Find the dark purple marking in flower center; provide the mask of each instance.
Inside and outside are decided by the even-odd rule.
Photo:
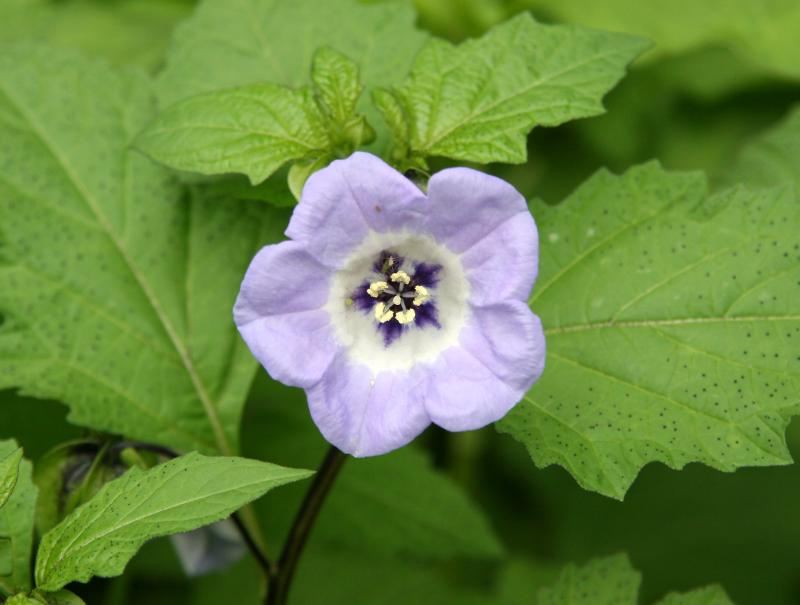
[[[437,308],[428,290],[436,287],[443,266],[433,263],[414,263],[410,270],[404,270],[405,258],[385,249],[378,256],[373,264],[374,278],[365,280],[351,295],[351,300],[356,308],[367,313],[376,314],[376,327],[382,333],[385,345],[389,346],[405,331],[415,325],[419,328],[430,327],[441,328],[438,318]],[[379,304],[386,317],[392,317],[383,321],[377,318],[376,308]],[[371,286],[384,281],[386,287],[371,291]],[[407,318],[408,310],[413,310],[413,319],[403,322],[400,318]],[[398,277],[398,273],[408,277],[408,281],[393,279]],[[425,302],[419,303],[422,298]]]

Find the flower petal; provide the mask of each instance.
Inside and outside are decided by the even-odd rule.
[[[339,355],[320,382],[307,391],[310,411],[315,422],[327,440],[344,452],[357,457],[373,456],[389,452],[410,442],[431,423],[424,407],[422,397],[423,377],[413,372],[383,372],[373,375],[365,366],[352,363],[343,355]]]
[[[427,228],[436,239],[457,253],[461,253],[475,245],[517,214],[528,211],[526,203],[522,195],[508,183],[500,179],[469,168],[458,167],[441,171],[432,176],[428,185],[428,195],[430,206]]]
[[[540,321],[523,302],[512,301],[485,307],[474,308],[472,317],[462,332],[459,346],[450,348],[439,357],[431,369],[426,408],[433,422],[447,430],[456,431],[477,429],[502,418],[524,395],[543,370],[545,358],[545,341]]]
[[[414,229],[421,223],[428,203],[421,191],[408,179],[375,156],[357,151],[347,159],[334,161],[327,167],[313,174],[306,183],[300,201],[293,214],[286,232],[287,236],[298,242],[302,242],[317,259],[331,267],[338,266],[351,250],[360,243],[370,230],[381,232],[391,230]]]
[[[461,260],[471,287],[470,301],[476,305],[487,305],[509,299],[527,301],[536,278],[538,267],[538,235],[534,219],[527,210],[513,215],[462,254]]]
[[[308,387],[318,382],[332,361],[338,349],[328,312],[320,308],[328,299],[329,271],[309,255],[300,244],[288,241],[262,248],[251,263],[246,273],[234,309],[234,318],[241,334],[253,354],[274,379],[292,386]]]

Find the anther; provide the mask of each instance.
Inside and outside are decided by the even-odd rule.
[[[401,324],[408,324],[413,322],[415,318],[415,309],[409,309],[404,311],[400,311],[396,313],[396,317],[397,321]]]
[[[427,289],[424,286],[418,285],[415,288],[416,297],[412,301],[415,306],[419,306],[423,304],[429,300],[430,296]]]
[[[391,320],[395,315],[393,311],[387,309],[385,303],[380,302],[375,305],[374,310],[374,315],[377,320],[381,323],[385,323]]]
[[[367,292],[372,298],[377,298],[380,294],[388,289],[388,283],[384,281],[378,281],[370,284],[369,289],[368,287]]]
[[[408,285],[411,280],[410,276],[404,271],[399,271],[394,273],[390,277],[391,281]]]

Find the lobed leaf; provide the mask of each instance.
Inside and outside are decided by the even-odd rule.
[[[795,107],[780,124],[770,130],[744,149],[738,158],[728,169],[722,180],[724,185],[732,186],[738,183],[743,183],[753,187],[771,187],[783,185],[791,185],[800,193],[800,107]]]
[[[362,87],[360,83],[358,65],[342,54],[329,47],[322,47],[314,54],[311,75],[320,108],[324,113],[332,118],[334,122],[343,123],[356,113],[356,106],[362,91]]]
[[[196,96],[168,108],[136,138],[135,145],[155,160],[176,169],[207,174],[242,173],[248,176],[252,184],[260,183],[287,162],[325,153],[330,147],[326,126],[309,90],[295,90],[272,84],[254,84],[248,86]]]
[[[36,563],[36,585],[41,590],[54,591],[73,581],[87,582],[92,576],[110,577],[121,574],[125,566],[146,540],[156,537],[187,531],[221,520],[245,504],[261,496],[272,488],[308,477],[311,471],[291,469],[253,460],[227,457],[205,457],[195,452],[143,471],[135,467],[121,477],[107,484],[86,504],[77,509],[43,537]]]
[[[571,120],[603,113],[602,96],[623,77],[625,68],[647,45],[643,40],[623,35],[570,26],[550,26],[537,23],[527,14],[522,14],[492,29],[482,37],[456,46],[439,39],[431,39],[419,54],[405,83],[393,91],[396,103],[380,97],[376,99],[393,131],[397,131],[397,103],[401,104],[409,121],[411,156],[443,156],[467,161],[523,163],[526,159],[526,135],[536,125],[553,126]]]
[[[6,605],[85,605],[84,601],[79,597],[73,593],[67,590],[61,590],[54,592],[44,592],[37,590],[29,594],[23,593],[18,594],[11,597],[6,601]]]
[[[74,0],[66,2],[53,2],[49,0],[1,0],[0,5],[0,42],[18,41],[33,38],[46,41],[54,46],[79,49],[121,64],[131,63],[154,70],[162,65],[173,27],[190,12],[187,3],[179,1],[148,0],[116,0],[110,3],[103,0]]]
[[[562,571],[556,582],[550,587],[541,589],[538,593],[537,605],[562,605],[566,603],[573,605],[637,605],[641,574],[633,569],[626,555],[616,555],[593,560],[583,566],[568,565]],[[715,585],[682,594],[674,593],[659,601],[657,605],[733,605],[723,590]]]
[[[32,464],[24,458],[19,464],[16,481],[12,491],[5,504],[0,510],[0,588],[10,594],[29,591],[30,587],[31,556],[34,536],[34,515],[38,490],[32,482]],[[0,441],[0,458],[15,457],[20,449],[13,440]]]
[[[0,510],[4,506],[13,492],[16,485],[20,464],[23,454],[22,448],[17,448],[0,459]]]
[[[261,244],[281,239],[288,213],[261,205],[245,204],[184,191],[168,172],[129,148],[134,135],[153,116],[149,81],[138,72],[114,69],[67,52],[25,45],[8,48],[0,57],[0,224],[0,376],[0,388],[16,387],[29,396],[58,399],[69,405],[71,422],[181,449],[228,453],[236,451],[241,410],[257,365],[235,330],[230,313],[246,265]]]
[[[136,139],[136,146],[156,160],[173,168],[205,174],[241,173],[247,175],[253,185],[261,183],[287,162],[297,160],[288,174],[289,187],[298,200],[307,176],[337,156],[343,157],[374,138],[374,132],[363,116],[356,114],[356,105],[362,89],[356,64],[343,55],[324,46],[315,54],[312,69],[313,86],[296,90],[273,84],[255,84],[193,97],[168,108]]]
[[[800,78],[800,67],[795,59],[800,51],[800,40],[796,34],[800,25],[800,4],[791,0],[764,0],[757,2],[746,0],[710,0],[700,3],[689,0],[656,0],[645,4],[632,0],[612,0],[601,2],[590,0],[524,0],[523,4],[537,12],[559,21],[576,23],[613,31],[627,32],[652,39],[655,43],[649,58],[677,54],[699,48],[728,48],[763,72],[791,78]]]
[[[800,240],[795,226],[800,220],[800,208],[792,189],[729,190],[706,200],[705,178],[694,174],[670,174],[653,163],[632,169],[620,178],[601,171],[556,208],[533,204],[542,239],[541,272],[530,303],[546,327],[548,356],[546,373],[498,428],[524,442],[537,465],[561,464],[586,488],[621,499],[643,465],[658,460],[675,469],[695,460],[728,472],[742,466],[789,464],[791,460],[783,434],[791,416],[800,412],[800,361],[795,343],[800,336],[800,311],[796,299],[800,285]]]
[[[160,104],[164,107],[197,94],[262,82],[271,82],[294,88],[310,84],[310,65],[318,48],[327,46],[343,54],[359,66],[361,79],[367,92],[379,86],[388,86],[398,82],[408,70],[415,55],[428,36],[414,27],[415,13],[407,3],[380,3],[368,4],[352,0],[202,0],[193,15],[176,29],[165,67],[158,79],[157,88]],[[358,109],[374,127],[380,127],[380,117],[363,96]],[[379,130],[378,139],[386,137]]]

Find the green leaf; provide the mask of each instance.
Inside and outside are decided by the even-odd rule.
[[[347,461],[315,524],[312,546],[321,543],[333,549],[415,557],[421,559],[451,559],[455,557],[496,558],[503,554],[503,548],[485,514],[457,483],[432,465],[428,455],[410,446],[383,456]],[[242,441],[249,456],[278,461],[283,464],[317,467],[328,446],[309,416],[303,392],[298,389],[290,389],[264,377],[256,381],[252,401],[270,401],[270,406],[248,405]],[[279,544],[305,494],[300,485],[290,487],[259,503],[263,517],[272,520],[267,527],[269,542]]]
[[[306,181],[313,173],[322,168],[331,160],[328,156],[323,156],[315,160],[308,160],[293,164],[289,171],[287,180],[290,191],[296,200],[300,200],[303,188]]]
[[[322,594],[326,605],[348,605],[364,603],[386,605],[407,605],[411,603],[430,605],[497,605],[496,601],[484,594],[485,587],[468,577],[453,577],[445,565],[437,565],[420,561],[414,557],[396,558],[383,557],[367,551],[346,551],[328,548],[315,548],[306,551],[298,567],[298,573],[292,589],[292,604],[297,605],[318,605]]]
[[[315,53],[312,63],[312,78],[318,104],[321,110],[335,122],[343,123],[350,119],[356,112],[356,106],[362,91],[362,87],[359,80],[359,72],[357,64],[340,53],[328,47],[322,47]]]
[[[731,49],[766,72],[793,78],[800,78],[800,66],[796,60],[800,50],[800,40],[796,34],[800,25],[800,4],[791,0],[766,0],[755,2],[748,0],[708,0],[702,3],[686,0],[643,4],[634,0],[611,0],[603,2],[592,0],[524,0],[523,4],[552,19],[638,35],[652,39],[655,44],[648,58],[680,53],[700,47],[723,47]]]
[[[571,120],[603,113],[602,96],[624,76],[624,67],[646,47],[646,43],[639,38],[569,26],[553,26],[538,24],[526,13],[494,28],[481,38],[456,46],[439,39],[430,40],[417,57],[408,79],[395,93],[410,120],[411,156],[444,156],[467,161],[523,163],[526,159],[526,135],[536,125],[553,126]],[[390,115],[390,124],[397,121]]]
[[[85,605],[84,601],[79,597],[73,593],[67,590],[61,590],[54,592],[44,592],[36,590],[29,594],[22,593],[12,596],[6,601],[7,605]]]
[[[12,596],[6,601],[7,605],[42,605],[42,601],[38,599],[32,597],[25,593],[21,593]]]
[[[177,0],[73,0],[58,2],[47,0],[1,0],[0,5],[0,41],[7,42],[16,40],[36,38],[57,46],[80,49],[106,58],[116,63],[130,63],[153,69],[161,66],[173,26],[188,13],[187,3]]]
[[[20,463],[22,459],[23,453],[22,448],[18,448],[0,459],[0,510],[4,506],[13,492],[17,480]]]
[[[120,71],[66,52],[22,45],[5,51],[0,58],[0,190],[0,311],[6,320],[0,327],[0,388],[18,387],[27,396],[58,399],[69,405],[71,422],[181,449],[226,453],[236,452],[241,409],[257,365],[234,328],[229,316],[244,270],[255,251],[265,243],[281,239],[288,213],[259,204],[241,204],[225,199],[210,199],[200,191],[188,196],[166,171],[130,149],[131,139],[152,116],[149,82],[139,72]]]
[[[409,120],[402,103],[392,91],[384,89],[375,89],[372,94],[373,103],[380,113],[392,137],[393,145],[390,156],[393,162],[397,164],[401,170],[407,169],[409,165],[411,143],[410,136]]]
[[[376,134],[365,118],[357,113],[357,103],[363,89],[360,80],[358,66],[347,57],[328,47],[322,47],[315,53],[312,66],[312,79],[316,102],[328,125],[331,150],[337,157],[345,157],[357,149],[374,141]],[[321,157],[316,159],[319,163],[327,158]]]
[[[567,565],[562,571],[557,580],[551,587],[541,589],[538,593],[537,605],[562,605],[567,602],[573,605],[637,605],[641,575],[633,569],[626,555],[616,555],[606,558],[593,560],[584,566]]]
[[[103,487],[92,500],[79,508],[43,537],[36,563],[36,586],[43,590],[57,590],[72,581],[86,582],[93,576],[109,577],[121,574],[126,564],[144,542],[152,538],[191,530],[224,518],[245,504],[261,496],[272,488],[308,477],[311,471],[291,469],[249,459],[225,457],[205,457],[199,454],[191,453],[145,471],[135,468]]]
[[[10,496],[0,511],[0,588],[11,594],[28,591],[30,587],[31,556],[33,544],[34,516],[37,494],[37,489],[31,481],[32,467],[30,462],[24,459],[20,462],[16,483]],[[13,440],[0,441],[0,458],[5,458],[14,454],[20,449]]]
[[[289,187],[298,199],[304,183],[310,174],[336,157],[345,157],[375,137],[374,130],[354,111],[361,91],[357,66],[344,56],[329,48],[322,48],[314,57],[312,72],[313,87],[296,90],[273,84],[255,84],[193,97],[168,108],[136,139],[136,146],[156,160],[173,168],[205,174],[244,173],[254,185],[263,181],[288,161],[299,160],[289,173]]]
[[[730,599],[722,588],[718,586],[712,586],[698,589],[685,593],[672,593],[668,595],[663,599],[659,601],[657,605],[733,605]]]
[[[800,219],[800,206],[790,190],[749,191],[735,188],[706,200],[705,179],[697,174],[667,173],[655,164],[646,164],[619,177],[600,171],[557,208],[533,205],[542,240],[540,274],[530,304],[543,320],[548,348],[547,366],[542,378],[498,427],[523,442],[537,465],[561,464],[586,488],[621,499],[643,465],[658,460],[675,469],[695,460],[728,472],[740,467],[791,463],[783,434],[790,417],[800,411],[800,359],[795,342],[800,336],[800,310],[797,296],[800,285],[800,241],[795,227]]]
[[[360,67],[361,80],[368,93],[376,87],[395,84],[407,73],[413,58],[428,36],[414,28],[415,13],[407,3],[384,2],[369,5],[353,0],[203,0],[191,18],[177,28],[165,68],[158,80],[158,94],[162,108],[197,94],[262,82],[270,82],[296,88],[310,83],[310,66],[316,49],[327,46],[343,54]],[[380,118],[366,98],[362,98],[359,109],[373,126],[379,127]]]
[[[411,447],[392,455],[354,461],[343,471],[337,491],[331,494],[321,517],[320,535],[333,544],[344,546],[370,545],[371,551],[389,554],[398,553],[444,559],[456,556],[500,558],[504,550],[483,512],[451,479],[433,468],[427,456]]]
[[[79,597],[73,593],[65,589],[54,592],[46,592],[36,591],[47,605],[85,605],[84,601]]]
[[[637,605],[641,575],[633,569],[626,555],[615,555],[609,557],[593,560],[583,566],[568,565],[562,571],[556,582],[550,587],[541,589],[538,593],[537,605],[562,605],[566,603],[573,605]],[[682,594],[672,593],[656,605],[733,605],[721,588],[714,586]]]
[[[309,89],[295,90],[272,84],[254,84],[243,87],[197,96],[172,106],[165,111],[137,137],[135,145],[154,159],[173,168],[205,174],[220,174],[236,172],[246,174],[254,185],[260,183],[288,161],[324,154],[330,147],[326,126]]]
[[[755,142],[745,148],[735,163],[730,166],[723,179],[723,184],[731,185],[743,183],[756,187],[770,187],[789,184],[794,186],[796,191],[800,192],[800,107],[796,107],[780,124],[761,137]]]

